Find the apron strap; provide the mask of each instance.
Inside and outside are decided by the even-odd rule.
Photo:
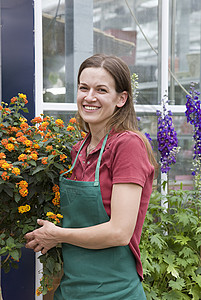
[[[88,138],[88,136],[83,142],[79,149],[75,159],[73,163],[73,164],[69,170],[65,172],[60,175],[60,178],[64,176],[66,174],[73,170],[74,167],[77,161],[78,156],[85,143]]]
[[[101,161],[102,156],[106,143],[108,138],[108,134],[107,134],[104,139],[100,152],[98,159],[97,165],[96,166],[95,177],[94,186],[98,186],[99,184],[99,172]]]
[[[98,161],[96,166],[95,177],[94,186],[98,186],[99,184],[99,172],[101,161],[102,155],[107,141],[108,135],[109,134],[107,134],[104,139],[103,142],[98,159]],[[79,149],[75,159],[73,163],[73,164],[69,170],[65,172],[60,175],[60,179],[66,174],[73,170],[74,167],[76,163],[78,156],[86,141],[88,137],[83,141],[83,142]]]

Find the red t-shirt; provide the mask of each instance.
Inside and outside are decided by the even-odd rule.
[[[129,246],[135,256],[137,272],[142,279],[143,277],[143,271],[140,259],[139,243],[143,224],[152,190],[152,186],[154,175],[154,167],[150,164],[144,143],[140,137],[134,132],[127,131],[120,133],[114,133],[109,135],[101,160],[100,171],[100,186],[104,207],[109,217],[111,214],[111,201],[112,185],[116,183],[134,183],[142,186],[142,193],[138,216],[134,232],[129,244]],[[94,181],[95,177],[95,171],[98,158],[104,137],[99,143],[95,149],[86,157],[86,149],[90,141],[90,136],[87,140],[80,153],[71,177],[72,180],[85,181]],[[82,142],[78,142],[72,149],[72,160],[73,162]]]

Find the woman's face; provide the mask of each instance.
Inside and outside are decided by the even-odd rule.
[[[117,93],[115,89],[115,82],[112,76],[103,68],[85,68],[82,72],[80,76],[80,82],[78,86],[77,99],[78,112],[84,121],[88,123],[90,128],[95,127],[98,129],[104,128],[106,124],[114,112],[116,107],[121,107],[125,104],[127,97],[127,92]]]

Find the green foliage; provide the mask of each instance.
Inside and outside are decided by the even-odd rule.
[[[73,144],[77,142],[81,138],[82,132],[78,129],[75,118],[72,118],[68,124],[64,127],[64,122],[60,119],[55,120],[51,117],[42,115],[33,119],[30,125],[20,112],[28,112],[25,106],[27,102],[26,95],[22,94],[18,94],[18,96],[12,98],[9,105],[2,102],[0,106],[1,113],[0,120],[0,199],[1,203],[0,214],[0,247],[1,265],[5,272],[9,272],[12,267],[16,268],[21,257],[21,249],[25,244],[24,234],[37,228],[37,219],[46,219],[60,226],[60,220],[63,216],[59,212],[60,207],[59,178],[59,174],[68,170],[71,162],[70,152]],[[56,273],[60,272],[62,264],[60,250],[60,245],[56,248],[50,250],[46,256],[47,262],[43,261],[44,265],[43,272],[43,278],[41,290],[45,294],[50,286],[51,277]]]
[[[143,229],[140,246],[141,256],[144,273],[144,279],[143,284],[146,294],[148,300],[157,299],[166,300],[185,300],[190,299],[197,300],[201,299],[201,255],[200,251],[201,241],[201,221],[200,217],[201,209],[201,202],[196,191],[186,191],[181,188],[178,190],[171,190],[165,197],[158,191],[153,192],[151,198]],[[166,203],[167,207],[161,207],[161,201]]]

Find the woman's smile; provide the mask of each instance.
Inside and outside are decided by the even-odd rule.
[[[99,68],[90,67],[83,70],[80,76],[80,82],[78,86],[77,99],[77,104],[79,113],[83,120],[88,123],[91,130],[94,126],[100,129],[105,127],[107,123],[113,114],[117,107],[121,106],[121,99],[122,95],[116,92],[115,82],[111,74],[107,72],[104,68]]]

